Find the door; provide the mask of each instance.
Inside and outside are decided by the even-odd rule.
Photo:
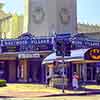
[[[91,64],[89,65],[88,63],[87,70],[87,81],[94,81],[96,76],[95,77],[96,73],[96,69],[95,64]]]
[[[41,83],[42,79],[41,81],[42,77],[41,68],[41,60],[39,59],[33,59],[35,60],[30,60],[28,66],[28,81],[31,82],[37,83]]]
[[[4,61],[0,61],[0,79],[5,79],[5,62]]]
[[[89,80],[93,80],[93,68],[92,67],[88,67],[87,70],[87,78],[88,82]]]
[[[0,61],[0,79],[4,79],[8,81],[9,77],[9,66],[8,61]]]

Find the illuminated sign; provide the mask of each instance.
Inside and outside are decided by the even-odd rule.
[[[85,59],[88,60],[100,60],[100,48],[95,48],[88,50],[85,54]]]

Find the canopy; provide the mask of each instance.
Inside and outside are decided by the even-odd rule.
[[[80,49],[76,50],[71,50],[71,56],[65,56],[64,59],[65,62],[72,61],[84,60],[84,54],[90,49]],[[52,53],[46,57],[43,61],[42,64],[53,63],[54,60],[62,61],[60,60],[61,56],[57,57],[59,56],[56,56],[56,53]]]

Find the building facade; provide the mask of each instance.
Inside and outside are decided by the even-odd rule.
[[[43,66],[42,67],[42,62],[45,57],[53,51],[52,39],[49,37],[35,37],[30,34],[25,34],[16,39],[2,39],[1,42],[0,46],[1,50],[0,57],[0,79],[6,79],[8,83],[9,82],[27,82],[42,83],[44,82],[45,74],[45,70]]]
[[[76,30],[77,23],[76,6],[76,0],[36,0],[38,1],[34,0],[25,0],[25,6],[24,23],[24,29],[23,31],[32,33],[37,36],[47,36],[51,35],[56,32],[57,33],[67,32],[74,33],[78,30]]]
[[[95,25],[97,24],[92,25],[94,24],[90,24],[86,23],[88,24],[84,23],[78,23],[77,28],[78,26],[78,32],[81,33],[91,33],[100,32],[100,25]]]
[[[23,15],[19,15],[15,13],[16,14],[12,14],[4,12],[2,9],[4,5],[3,3],[0,3],[0,37],[3,38],[17,38],[23,31],[23,24],[24,18],[23,20]]]
[[[48,73],[53,77],[54,75],[58,76],[57,75],[61,77],[62,73],[63,64],[62,63],[62,57],[57,57],[54,48],[54,42],[53,37],[35,37],[28,33],[25,33],[18,38],[16,39],[4,39],[0,40],[0,78],[2,79],[6,79],[8,83],[9,82],[25,82],[42,83],[46,83],[47,72]],[[100,45],[100,41],[95,40],[95,41],[89,38],[84,37],[79,35],[78,35],[74,37],[72,42],[71,55],[64,58],[64,75],[71,83],[73,73],[75,72],[79,73],[81,82],[95,82],[96,80],[96,73],[99,72],[100,72],[100,67],[99,69],[100,63],[100,48],[99,50]],[[57,65],[54,65],[54,61],[57,61]]]
[[[25,0],[25,14],[23,15],[19,15],[15,13],[16,14],[5,13],[2,9],[4,5],[3,3],[0,3],[0,26],[1,38],[16,38],[22,34],[22,33],[27,31],[30,30],[30,32],[37,36],[38,33],[38,36],[46,35],[48,36],[52,36],[55,32],[59,33],[66,32],[70,32],[74,33],[78,32],[79,33],[83,33],[87,36],[91,37],[92,38],[99,39],[100,35],[100,26],[98,25],[91,25],[83,23],[84,24],[78,23],[77,25],[76,10],[76,1],[74,0],[72,1],[70,0],[70,2],[66,0],[62,1],[61,2],[57,0],[53,1],[40,1],[35,2],[34,0],[33,1],[29,0]],[[33,13],[33,11],[36,15],[36,12],[34,11],[37,6],[41,6],[45,7],[43,9],[44,11],[45,9],[45,14],[43,10],[42,13],[43,11],[43,16],[45,16],[45,20],[39,24],[39,22],[34,22],[34,17],[36,17]],[[65,20],[62,20],[62,13],[64,13],[63,18]],[[66,4],[66,2],[69,6],[65,7]],[[67,20],[67,19],[70,19],[68,23]],[[51,4],[52,6],[52,8],[50,8]],[[67,9],[64,9],[62,8],[64,7]],[[64,10],[60,11],[60,9],[62,9]],[[44,6],[47,5],[48,5],[48,7]],[[53,5],[52,2],[54,2]],[[70,8],[71,6],[72,8],[72,9]],[[38,9],[39,11],[40,9],[40,8]],[[66,20],[65,21],[65,22],[62,21]],[[50,12],[52,13],[47,13]],[[30,8],[29,6],[30,4]],[[42,7],[41,9],[42,11]],[[43,18],[44,20],[44,17]],[[35,31],[32,31],[33,30]]]
[[[81,33],[89,37],[94,39],[98,39],[99,41],[100,35],[100,25],[87,24],[83,23],[84,24],[79,23],[77,24],[78,32],[79,33]]]
[[[10,15],[12,16],[5,20],[2,19],[1,24],[1,30],[2,38],[17,38],[22,32],[23,34],[23,16],[15,14],[14,15]]]
[[[84,83],[88,83],[88,82],[92,83],[92,82],[96,83],[96,76],[99,71],[100,73],[100,67],[99,69],[100,63],[100,41],[98,40],[92,39],[81,34],[79,34],[77,35],[71,39],[72,43],[71,53],[70,56],[65,56],[64,59],[64,63],[61,56],[58,57],[56,54],[57,53],[53,53],[48,56],[44,59],[43,64],[45,64],[47,68],[48,66],[47,72],[48,74],[48,71],[50,76],[55,78],[59,80],[60,77],[61,79],[61,74],[62,76],[64,72],[64,77],[67,78],[68,81],[66,81],[72,83],[72,77],[75,71],[76,72],[79,74],[80,78],[80,82]],[[58,82],[60,81],[55,80]],[[61,38],[60,39],[61,41]],[[55,62],[57,63],[54,63]]]

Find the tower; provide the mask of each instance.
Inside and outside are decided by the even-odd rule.
[[[77,30],[77,22],[76,5],[76,0],[25,0],[25,6],[24,23],[24,32],[30,32],[37,36],[45,36],[52,35],[53,32],[60,33],[66,32],[75,33]]]

